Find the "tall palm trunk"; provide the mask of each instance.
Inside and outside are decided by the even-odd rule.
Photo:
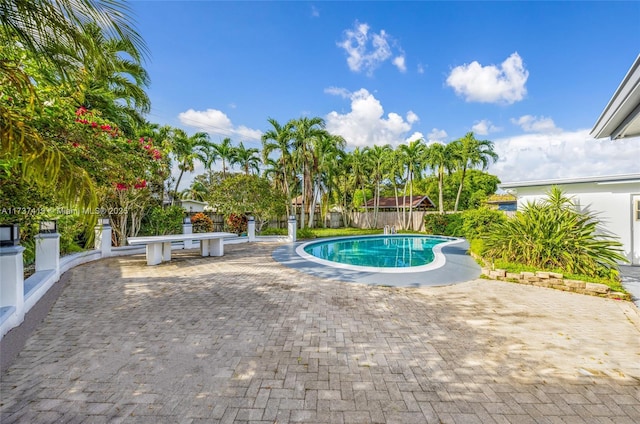
[[[461,179],[458,189],[454,207],[454,212],[458,211],[459,202],[463,188],[467,167],[463,166],[462,170]]]

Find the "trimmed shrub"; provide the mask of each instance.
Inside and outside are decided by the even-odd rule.
[[[226,223],[229,231],[234,232],[240,234],[247,231],[248,225],[248,221],[246,216],[232,213],[227,217]]]
[[[311,239],[316,237],[315,234],[311,228],[304,228],[302,229],[297,229],[296,234],[296,238],[299,239]]]
[[[490,233],[498,224],[506,222],[507,218],[503,212],[486,208],[482,208],[478,209],[468,210],[462,213],[462,219],[463,223],[461,227],[461,235],[469,239],[474,239],[482,237]]]
[[[212,232],[214,227],[213,222],[210,217],[200,212],[195,214],[191,217],[192,229],[193,233],[199,233]]]
[[[288,229],[286,228],[273,228],[269,227],[271,228],[266,228],[260,231],[260,235],[287,235],[288,233]]]
[[[164,208],[159,206],[152,208],[143,223],[140,233],[146,235],[157,235],[180,234],[182,233],[182,227],[184,212],[184,208],[174,205]]]
[[[458,213],[446,214],[426,214],[424,218],[425,232],[429,234],[459,237],[462,236],[462,224],[463,226],[462,214]]]
[[[430,213],[425,215],[424,220],[424,226],[426,234],[442,235],[446,235],[448,222],[447,215],[434,213]]]

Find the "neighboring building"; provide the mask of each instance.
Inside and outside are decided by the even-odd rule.
[[[415,211],[434,209],[435,205],[428,196],[420,195],[416,195],[411,197],[409,196],[404,197],[400,195],[397,199],[394,197],[380,197],[378,205],[380,211],[396,211],[398,208],[403,209],[403,204],[407,211],[410,207]],[[371,199],[365,204],[365,208],[372,209],[375,207],[375,199]]]
[[[185,211],[190,213],[194,213],[203,212],[208,205],[207,202],[198,201],[191,199],[184,199],[180,200],[180,204]]]
[[[591,131],[591,135],[595,138],[604,138],[619,139],[640,136],[640,54],[638,56],[630,69],[604,110]]]
[[[611,176],[518,182],[499,184],[500,188],[517,197],[518,210],[529,202],[534,202],[546,196],[552,186],[556,186],[563,190],[566,196],[571,198],[580,210],[595,213],[601,224],[601,230],[618,238],[623,245],[623,255],[634,265],[640,265],[640,174],[628,174]]]
[[[517,210],[517,199],[515,196],[508,194],[493,194],[488,198],[486,202],[489,207],[502,211],[513,212]]]

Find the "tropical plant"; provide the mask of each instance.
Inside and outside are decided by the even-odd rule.
[[[617,262],[626,262],[626,258],[621,255],[621,243],[614,238],[598,231],[599,223],[596,216],[587,212],[578,212],[570,199],[557,187],[553,187],[547,194],[547,198],[534,203],[529,203],[511,219],[499,224],[495,228],[485,239],[485,256],[492,260],[501,260],[519,263],[544,269],[561,269],[573,274],[583,274],[588,276],[613,278],[618,275]]]
[[[235,156],[236,150],[232,143],[230,138],[225,138],[219,143],[214,143],[210,146],[212,157],[216,158],[220,158],[222,161],[222,169],[223,177],[226,177],[227,168],[227,164],[233,162]],[[215,158],[213,161],[215,162]]]
[[[486,170],[490,160],[495,161],[499,158],[493,149],[493,143],[488,140],[477,140],[474,136],[473,132],[469,132],[463,137],[451,143],[450,148],[451,160],[457,163],[457,168],[461,170],[461,177],[459,186],[456,197],[454,208],[454,212],[458,211],[460,199],[465,181],[466,173],[469,168],[474,168],[482,164],[482,170]]]
[[[206,149],[208,145],[209,137],[207,133],[203,132],[198,132],[189,137],[183,129],[174,129],[169,137],[171,144],[171,150],[177,162],[180,173],[174,188],[172,199],[172,203],[179,198],[178,193],[179,186],[184,172],[192,172],[195,167],[195,160],[203,157],[198,149]]]
[[[246,215],[231,213],[226,220],[226,224],[229,231],[239,234],[246,232],[248,227],[248,221]]]
[[[427,149],[424,155],[425,163],[435,171],[438,179],[438,205],[440,214],[444,213],[444,203],[443,192],[445,173],[446,170],[451,169],[452,165],[452,149],[447,145],[440,143],[432,143]]]
[[[96,187],[89,174],[80,167],[72,165],[65,156],[47,137],[43,137],[32,119],[42,112],[43,102],[35,90],[40,89],[45,81],[36,79],[24,68],[24,59],[36,58],[41,72],[58,77],[58,81],[70,81],[79,67],[71,62],[65,52],[73,51],[81,63],[102,62],[106,55],[87,35],[87,30],[94,22],[106,38],[129,43],[136,52],[145,51],[144,43],[132,27],[128,8],[123,2],[94,0],[61,0],[57,1],[37,0],[0,0],[0,57],[0,138],[2,149],[0,156],[0,168],[6,169],[7,164],[21,167],[21,179],[46,187],[55,186],[58,197],[64,204],[94,207],[97,203]]]
[[[260,149],[254,148],[246,148],[241,141],[235,149],[235,153],[231,163],[240,165],[246,175],[250,175],[250,170],[253,170],[257,174],[259,170],[260,158],[258,154]]]
[[[463,221],[461,232],[462,230],[462,235],[468,239],[474,239],[483,237],[491,233],[495,227],[506,222],[507,218],[503,212],[482,207],[484,208],[466,210],[461,214]]]
[[[210,187],[209,197],[205,200],[217,211],[227,216],[231,214],[242,215],[251,215],[255,217],[258,232],[270,219],[276,219],[284,215],[286,199],[283,193],[275,189],[265,178],[255,175],[233,174],[221,180],[219,184]]]
[[[210,217],[200,212],[191,216],[192,229],[193,233],[197,233],[212,232],[214,228],[214,224]]]
[[[376,145],[365,149],[365,153],[369,156],[369,163],[371,164],[372,178],[372,182],[374,186],[374,218],[373,227],[377,227],[378,215],[380,196],[381,184],[386,175],[389,165],[389,161],[388,159],[392,151],[391,146],[387,144],[382,146]]]
[[[184,210],[181,206],[173,205],[165,208],[158,206],[152,208],[148,213],[142,226],[141,233],[147,235],[159,235],[178,234],[182,233]]]
[[[425,162],[427,150],[422,139],[418,139],[405,144],[400,145],[399,148],[401,160],[406,170],[406,175],[403,202],[403,228],[413,229],[413,183],[416,176],[420,177]],[[409,196],[411,200],[409,206],[409,216],[408,225],[405,219],[406,191],[407,185],[409,189]]]
[[[268,166],[274,182],[285,194],[288,201],[286,207],[288,216],[290,213],[292,200],[291,189],[291,184],[295,178],[294,173],[294,164],[291,152],[293,136],[292,131],[293,124],[290,120],[287,124],[282,125],[276,120],[268,117],[268,121],[273,127],[263,134],[261,139],[263,144],[263,162]],[[275,159],[270,159],[270,155],[275,152],[279,152]]]

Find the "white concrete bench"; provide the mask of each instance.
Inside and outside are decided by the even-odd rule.
[[[202,256],[223,256],[224,252],[224,238],[238,237],[236,234],[225,232],[212,232],[210,233],[199,233],[172,235],[154,236],[136,237],[128,238],[129,245],[146,245],[146,253],[147,265],[156,265],[162,262],[171,261],[171,243],[189,240],[200,240],[200,250]]]

